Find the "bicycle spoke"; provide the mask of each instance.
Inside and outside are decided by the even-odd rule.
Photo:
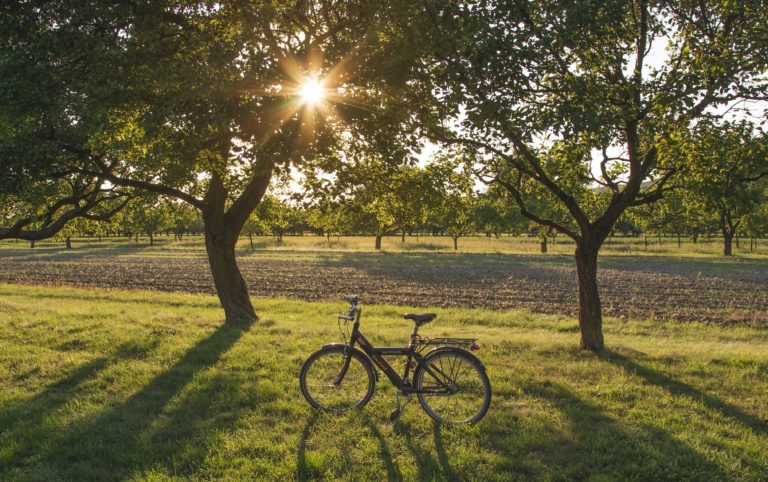
[[[343,411],[365,403],[372,392],[372,373],[358,358],[353,356],[349,361],[349,365],[340,383],[336,384],[347,360],[345,355],[339,350],[331,350],[320,353],[303,368],[302,382],[305,396],[317,407],[332,411]]]
[[[450,391],[446,393],[420,393],[419,398],[426,411],[439,421],[451,423],[460,423],[474,420],[485,413],[490,394],[484,381],[487,377],[480,370],[468,357],[459,353],[449,352],[435,355],[420,373],[418,383],[420,387],[425,387],[424,380],[428,381],[440,377],[444,377],[445,381],[439,381],[439,385],[447,386]]]

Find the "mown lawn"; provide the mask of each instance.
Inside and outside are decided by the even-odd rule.
[[[369,407],[344,417],[314,413],[299,393],[297,375],[303,360],[323,343],[339,340],[335,317],[344,302],[328,304],[255,299],[263,320],[247,330],[223,326],[216,298],[208,296],[0,285],[0,480],[254,480],[442,480],[766,480],[768,468],[768,330],[755,328],[608,320],[605,333],[611,352],[603,358],[577,351],[577,326],[573,319],[524,313],[438,309],[438,320],[423,330],[425,336],[478,336],[495,394],[489,414],[477,427],[436,427],[414,402],[395,426],[387,422],[395,392],[382,381]],[[374,344],[404,344],[411,322],[398,318],[404,309],[388,306],[364,306],[363,329]]]

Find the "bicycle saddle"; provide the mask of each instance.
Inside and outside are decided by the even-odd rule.
[[[344,298],[347,302],[352,303],[357,303],[359,300],[359,295],[346,295],[348,296],[344,296]]]
[[[418,324],[422,324],[427,323],[435,319],[437,315],[433,313],[417,314],[407,313],[403,315],[403,319],[409,319],[413,320]]]

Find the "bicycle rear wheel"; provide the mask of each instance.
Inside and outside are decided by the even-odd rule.
[[[375,375],[374,370],[367,358],[356,350],[350,349],[346,356],[344,346],[329,346],[321,349],[310,356],[303,365],[300,374],[300,385],[302,393],[309,403],[316,408],[331,412],[342,412],[354,408],[361,408],[368,402],[374,393],[375,383]],[[339,383],[339,377],[345,364],[348,355],[350,364]]]
[[[419,390],[427,390],[429,393],[418,393],[419,401],[425,411],[435,420],[443,424],[475,423],[482,419],[489,409],[491,398],[491,386],[483,366],[477,358],[463,350],[447,348],[448,349],[438,349],[426,355],[417,368],[414,377],[415,387]]]

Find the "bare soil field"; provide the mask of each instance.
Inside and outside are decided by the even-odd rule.
[[[346,293],[359,293],[367,303],[389,303],[412,307],[479,307],[496,310],[521,309],[545,313],[574,315],[577,307],[577,288],[574,264],[569,257],[465,254],[461,255],[395,255],[357,254],[329,256],[285,253],[258,255],[239,259],[240,265],[253,296],[279,296],[304,300],[334,300]],[[768,263],[754,260],[715,261],[698,259],[608,257],[602,259],[599,274],[605,314],[619,318],[700,321],[727,325],[742,324],[768,327]],[[64,256],[41,258],[12,256],[0,258],[0,282],[214,293],[213,285],[206,259],[196,258],[153,258],[101,256],[70,257]]]

